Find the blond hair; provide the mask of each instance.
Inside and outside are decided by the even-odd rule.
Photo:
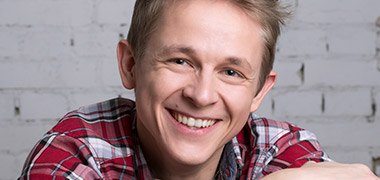
[[[272,69],[275,56],[277,38],[280,34],[280,28],[289,13],[285,11],[285,8],[281,6],[278,0],[227,0],[230,2],[240,8],[246,13],[260,23],[262,30],[261,34],[263,39],[264,45],[263,60],[261,64],[261,74],[260,72],[258,93],[265,82],[266,78]],[[143,57],[146,45],[151,35],[158,27],[159,20],[164,13],[163,12],[169,2],[171,3],[176,0],[136,0],[132,20],[127,39],[131,46],[136,59],[140,59]]]

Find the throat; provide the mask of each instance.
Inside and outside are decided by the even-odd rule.
[[[184,180],[189,179],[206,179],[213,180],[216,173],[222,155],[223,149],[215,152],[213,156],[203,164],[193,165],[184,164],[177,161],[171,156],[167,153],[164,153],[163,151],[156,148],[152,149],[146,146],[142,145],[142,151],[150,171],[153,179],[169,179],[167,180],[176,179],[180,179]]]
[[[141,122],[140,120],[137,120],[136,127],[137,125],[137,133],[140,149],[145,159],[151,173],[152,178],[157,179],[203,179],[214,179],[215,173],[222,155],[223,147],[219,148],[213,153],[210,156],[207,160],[201,163],[194,163],[183,161],[170,151],[163,143],[159,141],[159,137],[154,136]]]

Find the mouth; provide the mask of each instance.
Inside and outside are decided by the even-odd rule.
[[[209,127],[215,124],[218,120],[214,119],[207,119],[191,117],[177,112],[173,112],[173,110],[171,113],[175,120],[180,123],[190,128],[194,128],[198,129],[205,128]]]

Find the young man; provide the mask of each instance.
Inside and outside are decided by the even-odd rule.
[[[117,50],[120,73],[124,87],[135,90],[136,102],[120,98],[81,108],[68,114],[35,146],[26,162],[20,178],[100,179],[258,179],[270,174],[267,178],[327,176],[332,174],[372,176],[364,167],[362,172],[347,174],[353,166],[330,163],[306,163],[310,161],[316,162],[329,161],[312,133],[287,123],[260,118],[251,113],[257,109],[264,97],[274,84],[276,75],[272,70],[276,41],[284,14],[275,0],[244,0],[238,1],[216,0],[155,0],[151,1],[137,0],[128,40],[120,42]],[[282,170],[282,169],[301,167],[303,168]]]

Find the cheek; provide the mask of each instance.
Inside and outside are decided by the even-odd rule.
[[[232,123],[240,123],[240,122],[243,117],[244,121],[248,116],[250,112],[250,108],[253,101],[254,96],[253,95],[253,91],[246,87],[234,87],[234,90],[228,89],[224,89],[223,94],[223,98],[231,117],[234,122]]]
[[[141,94],[136,94],[136,98],[140,97],[143,99],[150,101],[155,101],[152,103],[157,103],[157,101],[162,101],[169,97],[173,93],[181,89],[187,81],[186,77],[169,71],[165,69],[160,69],[156,71],[152,71],[149,73],[141,74],[140,78],[137,79],[136,86],[136,92]]]

